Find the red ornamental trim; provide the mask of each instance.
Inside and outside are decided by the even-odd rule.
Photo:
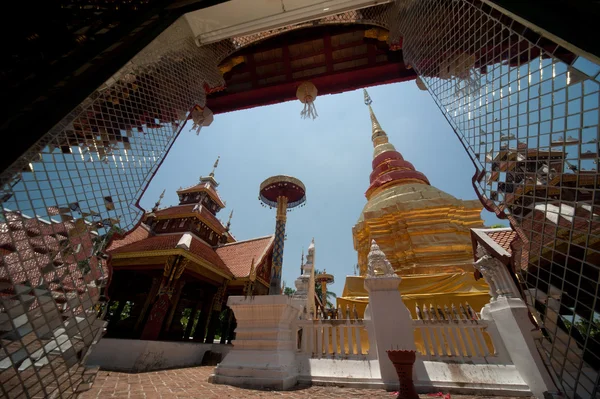
[[[226,89],[226,87],[225,85],[221,86],[217,86],[212,88],[205,82],[203,85],[206,95],[208,95],[217,92],[222,91]]]
[[[407,170],[394,170],[379,177],[373,182],[371,184],[367,192],[370,192],[384,185],[393,181],[400,181],[410,179],[422,180],[424,184],[430,185],[430,183],[424,174],[420,172]]]
[[[414,179],[422,180],[429,185],[430,183],[427,178],[423,173],[417,171],[403,170],[395,170],[379,177],[375,181],[371,186],[380,186],[384,184],[395,180]]]
[[[370,181],[371,183],[377,179],[381,174],[388,172],[395,170],[404,170],[415,171],[414,166],[410,162],[402,160],[392,160],[383,163],[373,170],[373,171],[370,175]]]
[[[404,160],[403,156],[398,152],[396,151],[385,151],[373,159],[372,164],[372,168],[374,169],[387,160]]]

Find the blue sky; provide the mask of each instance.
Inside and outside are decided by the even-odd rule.
[[[364,193],[368,187],[372,156],[371,129],[368,108],[364,105],[362,89],[337,95],[319,96],[315,102],[319,115],[315,121],[300,119],[302,104],[296,101],[218,115],[211,126],[203,128],[199,136],[187,129],[182,132],[141,200],[141,204],[146,210],[151,208],[162,190],[167,189],[162,206],[177,205],[176,189],[197,183],[200,175],[208,175],[218,154],[222,157],[215,176],[220,185],[218,190],[228,206],[216,216],[226,221],[230,210],[234,210],[231,230],[238,241],[273,234],[275,225],[275,210],[261,207],[258,198],[258,186],[267,177],[280,174],[291,175],[303,181],[307,189],[307,205],[288,213],[287,234],[284,255],[283,280],[291,287],[299,274],[301,253],[314,237],[316,245],[316,267],[334,275],[336,280],[331,289],[341,295],[346,275],[352,274],[357,257],[353,247],[351,230],[366,203]],[[427,92],[420,91],[413,81],[370,88],[369,93],[373,101],[372,105],[379,121],[398,151],[420,171],[426,175],[434,186],[461,199],[477,199],[471,184],[474,167],[451,128]],[[483,211],[485,225],[500,223],[493,214]]]

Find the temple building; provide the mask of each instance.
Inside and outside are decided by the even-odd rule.
[[[232,311],[225,307],[228,295],[262,295],[268,293],[273,252],[273,235],[238,242],[230,232],[232,212],[227,223],[221,223],[216,214],[226,206],[219,195],[213,169],[209,176],[200,178],[199,184],[177,190],[179,205],[159,209],[160,199],[150,212],[146,213],[141,224],[123,239],[113,241],[107,250],[110,255],[114,274],[109,288],[110,306],[110,318],[106,337],[151,340],[193,340],[197,342],[214,343],[216,331],[220,328],[221,343],[230,342],[235,322]]]
[[[343,309],[356,307],[361,316],[368,302],[368,294],[364,287],[364,280],[367,270],[367,258],[373,239],[379,245],[397,274],[402,277],[400,288],[404,302],[411,311],[415,311],[417,305],[451,306],[467,303],[478,312],[489,300],[489,289],[483,280],[476,281],[473,274],[473,252],[469,229],[484,226],[480,215],[482,207],[478,200],[460,200],[432,186],[427,177],[403,157],[388,140],[371,107],[371,100],[365,90],[365,102],[369,107],[372,129],[372,141],[374,149],[370,184],[365,194],[367,202],[352,232],[355,249],[358,253],[359,276],[347,276],[342,296],[337,299],[337,305]]]

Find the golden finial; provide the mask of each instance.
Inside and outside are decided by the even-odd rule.
[[[215,162],[213,166],[213,169],[209,175],[210,177],[214,177],[214,174],[217,167],[218,167],[220,156],[218,156],[216,161]]]
[[[374,146],[384,143],[388,142],[387,138],[387,134],[385,132],[382,128],[377,119],[371,106],[372,102],[373,102],[368,93],[366,89],[363,89],[364,95],[364,100],[365,104],[369,107],[370,116],[372,125],[372,139]]]
[[[226,225],[226,228],[228,232],[230,227],[233,214],[233,209],[232,209],[229,216],[228,221]]]

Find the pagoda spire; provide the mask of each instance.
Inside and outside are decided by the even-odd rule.
[[[416,170],[412,164],[404,159],[403,157],[388,140],[388,136],[381,126],[371,106],[372,100],[365,88],[363,89],[365,106],[368,105],[372,128],[372,142],[374,147],[372,164],[373,170],[370,176],[370,185],[365,194],[367,199],[386,188],[403,184],[412,183],[429,184],[427,177],[422,173]]]
[[[303,275],[304,271],[304,267],[303,269],[304,263],[304,250],[302,247],[301,263],[301,271],[300,275]]]
[[[166,190],[164,188],[162,192],[159,197],[159,198],[152,209],[152,212],[156,212],[158,209],[164,196]]]
[[[363,89],[364,95],[364,99],[365,105],[367,105],[369,109],[370,116],[372,127],[372,140],[374,148],[379,144],[388,143],[388,138],[386,133],[381,126],[373,110],[371,105],[373,101],[370,97],[366,89]]]
[[[210,177],[214,177],[215,171],[218,166],[220,158],[220,156],[218,156],[213,166],[213,168],[210,174],[209,175]]]

